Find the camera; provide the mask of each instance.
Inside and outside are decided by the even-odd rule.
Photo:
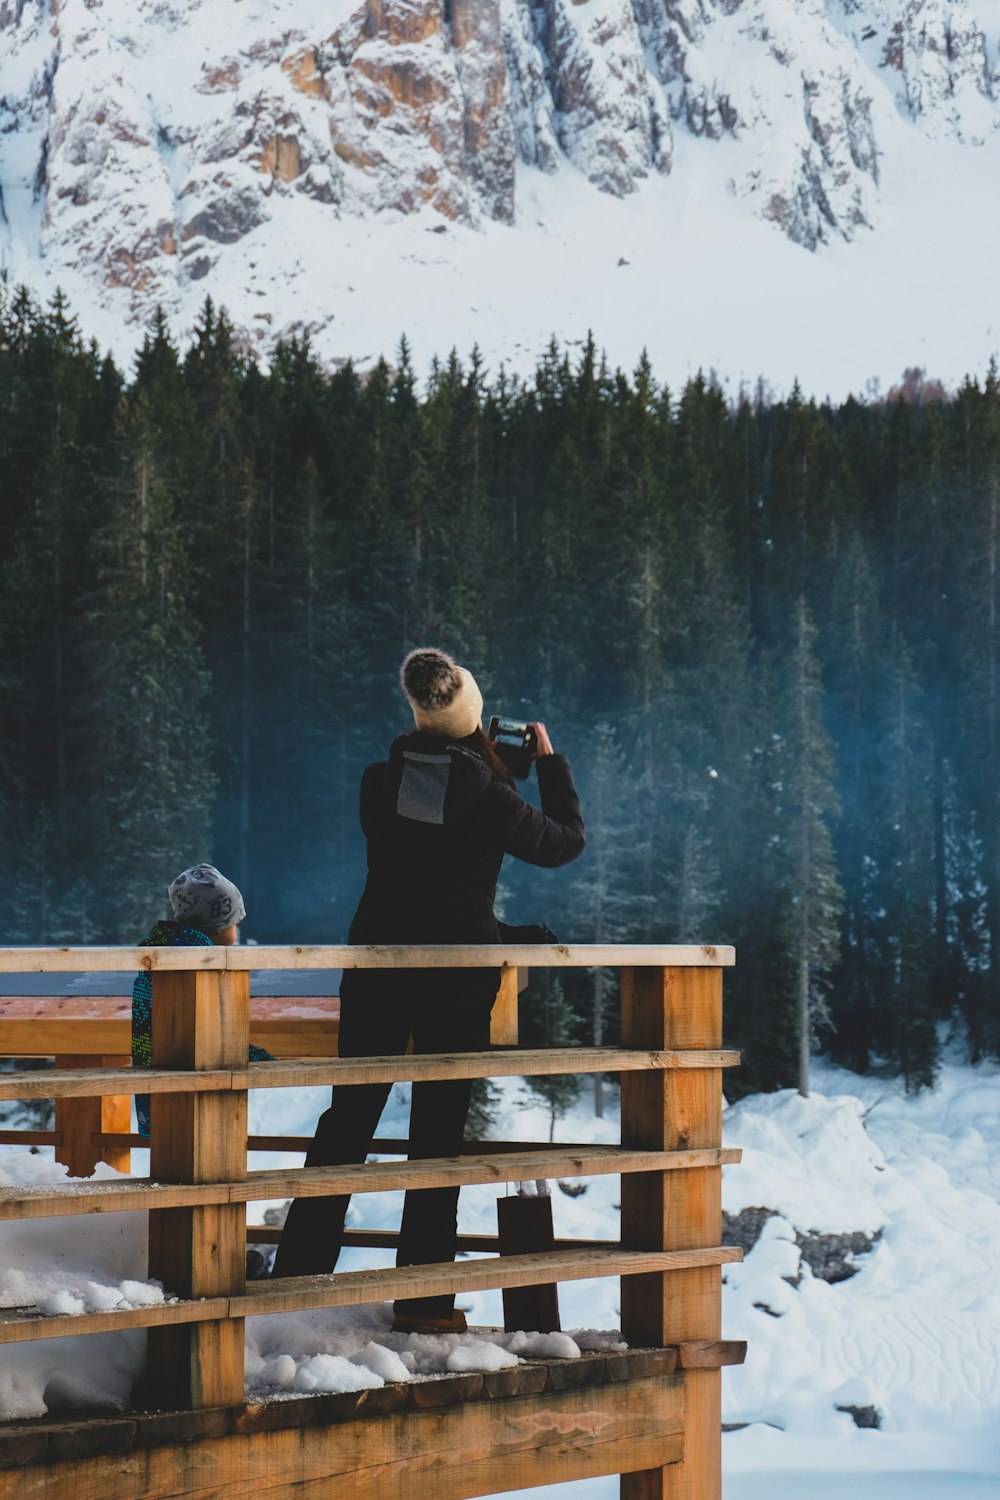
[[[498,754],[517,779],[529,778],[534,757],[537,750],[537,736],[533,725],[493,716],[490,721],[487,734]]]

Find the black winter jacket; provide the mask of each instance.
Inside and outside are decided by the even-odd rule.
[[[495,777],[480,755],[464,744],[413,731],[394,742],[387,760],[368,767],[361,782],[360,819],[368,844],[368,879],[350,930],[351,944],[443,944],[498,941],[493,905],[498,875],[505,853],[542,867],[558,867],[575,859],[584,850],[584,826],[568,760],[559,754],[542,757],[536,764],[543,811],[534,810],[514,789]]]

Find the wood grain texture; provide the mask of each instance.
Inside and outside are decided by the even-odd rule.
[[[422,1410],[390,1411],[378,1417],[320,1425],[304,1425],[205,1437],[199,1442],[165,1444],[0,1471],[0,1500],[148,1500],[155,1496],[189,1500],[288,1500],[459,1500],[495,1492],[619,1472],[635,1464],[670,1464],[682,1451],[683,1383],[675,1376],[652,1380],[537,1393]]]
[[[725,945],[634,945],[624,944],[552,945],[347,946],[262,946],[222,948],[64,947],[52,948],[0,947],[0,972],[87,972],[94,971],[227,969],[231,971],[274,969],[415,968],[652,966],[656,967],[731,966],[735,963],[735,948]]]
[[[628,969],[622,975],[622,1040],[624,1045],[717,1049],[723,1040],[721,971],[673,968],[662,971]],[[622,1076],[622,1144],[661,1150],[711,1148],[721,1145],[721,1071],[713,1069],[696,1072],[675,1071]],[[622,1243],[651,1250],[718,1244],[721,1238],[721,1166],[712,1164],[675,1173],[622,1178]],[[664,1345],[691,1341],[716,1342],[721,1336],[721,1272],[718,1265],[700,1265],[670,1276],[654,1275],[632,1278],[622,1284],[622,1331],[629,1344]],[[717,1366],[686,1371],[687,1413],[684,1460],[675,1466],[622,1476],[621,1500],[721,1500],[721,1385]]]
[[[739,1066],[740,1054],[731,1050],[679,1049],[644,1050],[578,1047],[563,1049],[535,1049],[331,1060],[327,1062],[256,1063],[241,1071],[218,1069],[192,1075],[154,1068],[137,1072],[105,1069],[0,1074],[0,1100],[81,1096],[93,1093],[97,1085],[103,1093],[176,1093],[225,1089],[311,1087],[365,1083],[510,1076],[544,1076],[573,1073],[711,1069]]]
[[[118,946],[114,947],[0,947],[0,973],[56,973],[117,972],[144,969],[152,971],[205,969],[222,970],[226,968],[225,948],[217,947],[177,948],[159,948]]]
[[[145,1070],[88,1068],[56,1072],[44,1070],[21,1073],[0,1073],[0,1100],[62,1097],[67,1098],[93,1095],[96,1089],[108,1094],[163,1093],[185,1093],[247,1087],[247,1071],[214,1070],[210,1073],[196,1074],[153,1069]]]
[[[131,1119],[131,1098],[127,1094],[55,1099],[55,1128],[61,1139],[55,1150],[55,1160],[66,1166],[72,1177],[89,1177],[101,1160],[124,1174],[129,1172],[131,1163],[130,1149],[122,1144],[101,1144],[99,1138],[106,1131],[129,1131]],[[90,1058],[77,1055],[55,1055],[56,1068],[72,1069],[89,1066]],[[99,1061],[105,1068],[132,1066],[128,1052],[123,1055],[102,1056]]]
[[[656,1071],[666,1069],[701,1069],[739,1066],[740,1054],[734,1051],[696,1048],[643,1050],[609,1047],[574,1047],[503,1050],[454,1054],[423,1054],[416,1056],[337,1060],[326,1064],[300,1063],[259,1063],[251,1068],[250,1087],[298,1087],[364,1083],[509,1076],[545,1076],[572,1073]]]
[[[304,1197],[513,1182],[531,1178],[544,1180],[625,1173],[679,1172],[738,1159],[737,1151],[715,1149],[681,1152],[648,1152],[612,1146],[552,1147],[542,1150],[407,1161],[373,1162],[343,1166],[245,1171],[245,1153],[239,1153],[239,1138],[233,1131],[225,1143],[226,1158],[235,1169],[231,1178],[207,1183],[200,1178],[207,1169],[203,1158],[194,1163],[191,1152],[177,1165],[185,1146],[185,1133],[179,1125],[164,1145],[155,1148],[159,1169],[148,1179],[75,1183],[39,1189],[17,1185],[0,1187],[0,1221],[70,1216],[84,1214],[245,1203],[289,1196]],[[214,1102],[209,1096],[192,1096],[193,1116]],[[166,1096],[164,1103],[175,1104],[174,1096]]]
[[[94,1056],[129,1056],[131,1046],[131,1025],[129,1019],[96,1017],[88,1018],[62,1017],[58,1015],[50,1016],[0,1018],[0,1057],[47,1057],[61,1055],[76,1055],[83,1059],[79,1066],[87,1066]]]
[[[169,1302],[151,1306],[77,1315],[63,1314],[43,1317],[32,1309],[0,1309],[0,1345],[83,1334],[112,1332],[121,1330],[204,1321],[228,1317],[231,1302],[225,1296],[196,1302]]]
[[[557,1250],[549,1254],[494,1257],[413,1267],[367,1270],[249,1283],[245,1295],[178,1301],[152,1307],[88,1314],[44,1317],[29,1311],[8,1310],[0,1313],[0,1344],[140,1327],[159,1328],[169,1325],[325,1307],[356,1306],[403,1298],[533,1285],[553,1280],[566,1281],[608,1276],[639,1277],[667,1271],[674,1275],[686,1275],[692,1268],[717,1266],[742,1260],[741,1250],[731,1247],[652,1252],[588,1247],[583,1249]]]
[[[521,986],[522,971],[513,966],[503,970],[491,1013],[490,1039],[493,1046],[517,1046],[519,1030],[518,997]]]
[[[152,1061],[157,1066],[208,1072],[241,1064],[246,1057],[249,1037],[249,975],[221,971],[153,974]],[[151,1098],[150,1174],[153,1181],[184,1186],[239,1182],[246,1174],[247,1094],[243,1092],[162,1094]],[[184,1299],[210,1299],[242,1291],[245,1280],[246,1208],[231,1197],[223,1201],[199,1206],[154,1209],[149,1215],[149,1274]],[[244,1374],[244,1323],[229,1305],[227,1316],[210,1322],[150,1328],[144,1396],[158,1405],[195,1408],[234,1404],[242,1398]]]
[[[89,1064],[93,1057],[122,1055],[127,1061],[131,1045],[131,999],[126,996],[0,996],[0,1056],[42,1057],[76,1053]],[[280,1057],[334,1057],[338,1054],[339,996],[280,997],[255,996],[251,1000],[250,1039]]]
[[[515,1151],[523,1152],[552,1150],[552,1143],[547,1141],[521,1141],[509,1142],[498,1140],[466,1140],[461,1143],[461,1155],[484,1155]],[[305,1153],[313,1142],[313,1136],[276,1136],[248,1135],[247,1151]],[[373,1154],[406,1156],[409,1150],[409,1139],[398,1137],[376,1137],[370,1146]],[[141,1146],[148,1143],[139,1135],[118,1133],[101,1138],[103,1144]],[[593,1150],[593,1142],[559,1142],[562,1149]],[[727,1148],[726,1161],[737,1161],[742,1153],[736,1148]],[[52,1132],[39,1132],[46,1137],[37,1144],[55,1144]],[[5,1133],[20,1137],[29,1133],[16,1131]],[[0,1143],[4,1143],[4,1132],[0,1132]]]
[[[677,1351],[677,1366],[687,1370],[698,1369],[711,1369],[744,1364],[747,1351],[747,1342],[739,1340],[694,1340],[680,1342]]]
[[[92,1057],[117,1055],[128,1060],[131,1043],[131,1022],[126,1019],[88,1018],[20,1018],[0,1020],[0,1057],[43,1057],[75,1053],[80,1059],[79,1066],[86,1066]],[[280,1018],[251,1020],[250,1040],[279,1056],[296,1057],[337,1057],[340,1020]]]
[[[337,1273],[328,1277],[301,1277],[249,1284],[246,1296],[233,1302],[246,1315],[282,1311],[295,1311],[314,1306],[354,1306],[382,1300],[534,1285],[548,1281],[565,1281],[607,1276],[630,1277],[664,1271],[679,1275],[699,1266],[713,1268],[742,1259],[742,1252],[733,1246],[677,1251],[644,1252],[621,1249],[588,1249],[442,1263],[423,1266]]]

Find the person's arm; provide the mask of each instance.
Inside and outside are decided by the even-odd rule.
[[[498,787],[503,794],[503,810],[507,825],[504,838],[504,851],[533,865],[552,868],[567,864],[582,854],[585,844],[585,829],[570,766],[566,757],[554,753],[544,724],[536,726],[539,748],[536,764],[542,808],[540,812],[526,803],[512,788]]]

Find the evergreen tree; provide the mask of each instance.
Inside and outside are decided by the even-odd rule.
[[[588,854],[585,866],[572,883],[573,911],[583,941],[601,944],[625,940],[635,921],[635,905],[644,899],[630,888],[627,872],[638,822],[628,804],[626,765],[612,725],[602,721],[595,726],[591,751],[581,776],[584,804],[587,808]],[[612,972],[603,966],[592,970],[591,1013],[591,1039],[593,1046],[603,1046],[612,986]],[[603,1077],[598,1074],[594,1076],[594,1115],[603,1116]]]
[[[816,1025],[827,1018],[824,981],[836,958],[842,894],[836,874],[829,820],[839,810],[834,786],[832,749],[823,724],[820,674],[814,653],[815,630],[804,597],[799,596],[793,618],[793,644],[784,694],[781,702],[778,811],[784,854],[785,892],[788,952],[794,972],[798,1041],[798,1089],[808,1096],[811,1047]]]
[[[540,969],[532,974],[529,989],[520,1002],[520,1042],[527,1047],[538,1046],[567,1047],[575,1041],[576,1019],[573,1009],[566,997],[562,974],[551,969]],[[554,1142],[557,1123],[579,1098],[581,1081],[577,1075],[568,1074],[528,1078],[524,1081],[529,1098],[541,1101],[549,1112],[549,1140]]]
[[[178,869],[210,856],[209,820],[214,782],[211,766],[211,745],[204,707],[209,684],[187,593],[191,575],[183,537],[176,527],[174,502],[156,466],[157,441],[147,400],[141,395],[121,415],[118,474],[109,487],[107,519],[95,541],[98,590],[87,631],[89,704],[87,786],[92,813],[89,853],[83,872],[93,882],[100,869],[101,928],[116,941],[137,941],[144,927],[163,910],[163,890]]]

